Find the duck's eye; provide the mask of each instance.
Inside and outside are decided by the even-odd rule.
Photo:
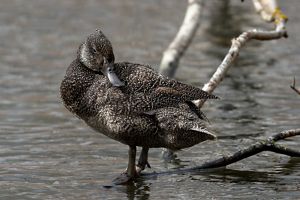
[[[95,54],[97,53],[97,50],[93,48],[92,49],[92,53]]]

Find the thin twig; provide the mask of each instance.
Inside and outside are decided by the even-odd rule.
[[[290,89],[292,89],[298,94],[300,95],[300,89],[297,89],[296,87],[296,83],[295,78],[294,76],[293,83],[290,87],[292,88]]]

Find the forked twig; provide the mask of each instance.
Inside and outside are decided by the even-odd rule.
[[[296,83],[295,78],[294,76],[293,83],[294,84],[290,85],[291,89],[293,89],[296,93],[300,95],[300,89],[297,89],[296,87]]]

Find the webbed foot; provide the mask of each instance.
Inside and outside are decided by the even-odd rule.
[[[132,182],[134,180],[135,176],[129,176],[127,172],[123,172],[125,173],[122,173],[117,177],[114,179],[113,179],[112,183],[116,185],[121,185],[128,184]]]
[[[136,167],[136,168],[140,168],[142,172],[142,170],[144,170],[147,166],[147,168],[151,168],[150,164],[149,164],[148,160],[142,160],[142,162],[139,161]]]

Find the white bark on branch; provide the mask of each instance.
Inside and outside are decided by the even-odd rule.
[[[278,7],[277,1],[275,0],[253,0],[253,3],[256,10],[261,16],[263,20],[270,22],[274,20],[274,15],[273,17],[274,12]]]
[[[276,30],[284,29],[285,27],[285,23],[287,22],[288,18],[287,16],[283,14],[283,13],[278,5],[276,0],[253,0],[253,3],[256,10],[261,16],[265,21],[272,22],[274,21],[276,25]]]
[[[283,37],[287,37],[287,33],[285,29],[285,25],[287,20],[286,16],[282,14],[280,10],[276,6],[276,8],[273,12],[274,19],[276,27],[275,30],[269,31],[262,31],[254,29],[254,30],[247,31],[243,33],[238,37],[233,39],[231,47],[222,62],[219,66],[216,71],[211,78],[208,83],[206,83],[202,89],[203,90],[211,94],[214,90],[221,82],[229,69],[238,56],[241,49],[247,42],[253,39],[258,40],[270,40],[279,39]],[[197,107],[201,108],[206,100],[196,100],[194,102]],[[273,2],[272,0],[267,2]],[[272,6],[269,6],[268,9]],[[264,7],[261,8],[264,9]]]
[[[162,58],[160,66],[160,73],[169,77],[173,77],[175,73],[179,63],[180,59],[181,58],[191,42],[199,26],[200,18],[201,14],[201,10],[203,6],[203,1],[201,0],[188,0],[188,5],[185,17],[181,26],[176,36],[172,42],[169,46],[165,51]]]

